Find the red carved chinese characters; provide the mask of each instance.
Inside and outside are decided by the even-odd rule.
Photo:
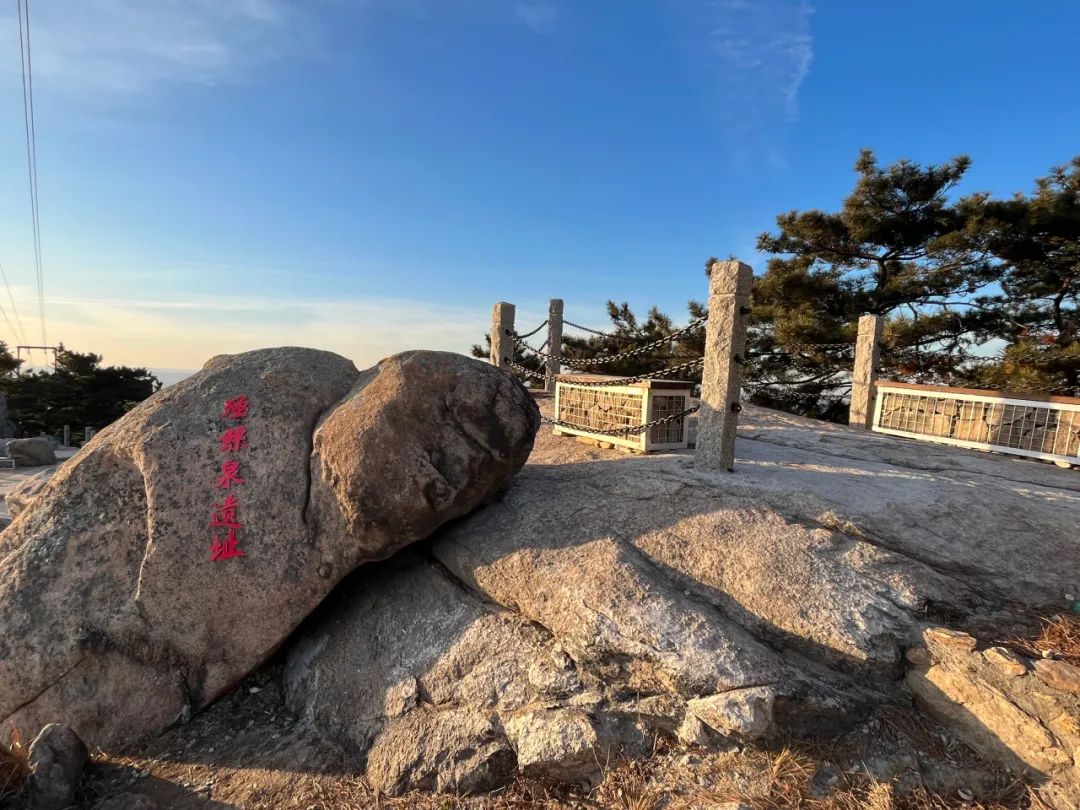
[[[238,532],[243,528],[238,516],[239,502],[237,496],[230,492],[221,503],[214,503],[209,527],[213,530],[213,542],[211,548],[211,561],[219,561],[246,556],[239,546]],[[220,450],[223,454],[236,454],[248,448],[247,427],[241,424],[235,424],[227,427],[218,439]],[[240,472],[240,460],[233,458],[222,461],[215,488],[227,490],[246,483]],[[221,418],[233,422],[239,422],[247,417],[250,403],[246,396],[240,395],[225,401]],[[218,530],[226,531],[223,536]]]
[[[225,402],[222,418],[229,419],[234,421],[246,418],[248,414],[249,401],[246,396],[241,395],[230,399]]]
[[[238,505],[235,495],[228,495],[222,503],[215,505],[210,527],[223,527],[236,529],[243,528],[237,520],[236,516]]]
[[[220,476],[217,483],[217,487],[221,489],[227,489],[233,485],[247,483],[238,475],[239,465],[239,461],[231,460],[222,463],[221,467]]]
[[[236,529],[230,527],[227,531],[227,535],[223,540],[219,535],[215,535],[211,553],[211,560],[216,561],[245,556],[244,552],[238,548],[238,539],[236,536]]]
[[[236,452],[247,447],[246,427],[241,426],[227,428],[220,438],[221,452]]]

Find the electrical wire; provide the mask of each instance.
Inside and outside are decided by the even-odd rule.
[[[6,311],[4,314],[4,319],[15,336],[16,340],[24,344],[28,343],[26,336],[25,329],[18,311],[2,261],[0,261],[0,277],[4,285],[11,308],[13,314],[18,328],[8,318]],[[0,305],[0,311],[4,310]]]
[[[39,314],[43,346],[48,344],[46,326],[44,295],[44,274],[42,256],[40,230],[40,217],[36,152],[36,131],[33,100],[33,87],[30,30],[28,0],[17,0],[24,109],[24,126],[26,139],[28,174],[30,189],[32,227]]]

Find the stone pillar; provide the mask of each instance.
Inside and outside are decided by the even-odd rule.
[[[738,414],[741,410],[741,387],[753,272],[751,267],[737,260],[714,263],[711,270],[702,386],[695,457],[696,466],[701,469],[734,471],[734,453]]]
[[[880,346],[884,323],[882,317],[871,315],[863,315],[859,320],[852,382],[849,424],[866,429],[872,429],[876,399],[876,387],[877,371],[880,361]]]
[[[63,439],[62,443],[64,447],[70,447],[71,430],[70,425],[63,425]]]
[[[561,364],[560,360],[562,348],[563,318],[564,303],[562,299],[553,299],[549,300],[548,320],[547,351],[555,357],[546,358],[546,372],[550,377],[561,373]],[[555,392],[556,384],[554,380],[548,380],[545,387],[550,394]]]
[[[492,365],[508,369],[508,359],[512,360],[514,356],[514,344],[512,340],[505,332],[514,332],[515,310],[515,305],[504,302],[497,302],[493,308],[491,334],[491,346],[490,361]]]

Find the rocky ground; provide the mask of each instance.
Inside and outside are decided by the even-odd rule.
[[[1047,465],[894,439],[748,407],[742,414],[735,475],[699,472],[690,452],[643,457],[587,446],[542,429],[528,463],[499,501],[384,562],[365,565],[345,580],[268,663],[203,713],[142,745],[97,752],[78,793],[82,808],[116,797],[146,797],[160,807],[512,807],[737,808],[1069,807],[1080,714],[1068,667],[1080,664],[1080,622],[1071,617],[1079,590],[1080,475]]]

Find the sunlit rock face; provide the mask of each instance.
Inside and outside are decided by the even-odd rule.
[[[364,562],[383,558],[491,499],[526,462],[540,418],[523,386],[488,364],[448,353],[412,352],[392,357],[361,373],[341,356],[309,349],[281,348],[213,358],[201,372],[160,392],[105,430],[41,487],[0,537],[0,723],[29,739],[48,722],[66,723],[91,745],[119,745],[154,732],[208,704],[266,659],[342,577]]]

